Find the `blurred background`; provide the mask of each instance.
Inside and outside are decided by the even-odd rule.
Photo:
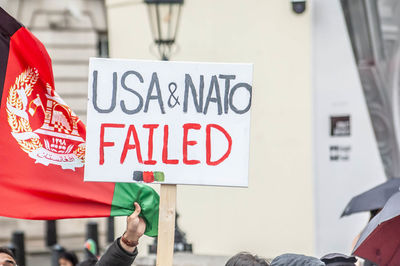
[[[269,258],[288,252],[319,256],[332,252],[351,253],[352,241],[368,222],[367,213],[339,218],[350,198],[387,179],[400,176],[399,136],[400,132],[399,105],[399,2],[394,0],[333,0],[329,1],[251,0],[204,0],[166,1],[146,0],[0,0],[0,5],[30,29],[45,45],[53,61],[56,90],[84,122],[86,117],[88,57],[105,57],[156,60],[164,59],[183,61],[253,63],[254,71],[249,180],[249,188],[178,186],[177,203],[179,230],[185,234],[183,243],[191,244],[193,254],[228,257],[240,251],[247,251]],[[57,243],[68,249],[82,251],[87,232],[87,222],[98,223],[99,247],[104,248],[111,230],[116,238],[125,230],[125,217],[114,219],[77,219],[56,221]],[[0,243],[9,243],[13,231],[22,230],[25,235],[27,255],[47,254],[46,233],[51,225],[47,222],[0,218]],[[139,243],[140,257],[146,258],[154,239],[147,238]],[[156,2],[164,2],[157,13]]]

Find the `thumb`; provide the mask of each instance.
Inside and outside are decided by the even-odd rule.
[[[140,205],[136,202],[134,202],[134,206],[135,210],[132,214],[131,216],[138,216],[140,214],[141,210],[141,209]]]

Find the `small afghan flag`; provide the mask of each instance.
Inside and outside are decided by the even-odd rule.
[[[51,60],[43,44],[28,30],[12,17],[0,8],[0,216],[28,219],[46,220],[51,219],[117,216],[127,216],[133,212],[135,200],[141,205],[141,215],[146,221],[146,236],[157,236],[159,196],[153,189],[143,184],[131,183],[88,183],[83,181],[86,131],[85,126],[54,90],[54,81]]]

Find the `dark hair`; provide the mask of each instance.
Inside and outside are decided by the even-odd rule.
[[[355,266],[356,261],[357,263],[357,258],[354,256],[348,256],[344,254],[338,253],[330,253],[325,255],[320,259],[320,260],[324,262],[327,265],[332,265],[351,266]]]
[[[266,260],[255,255],[253,255],[247,252],[240,252],[234,256],[229,259],[225,265],[226,266],[269,266],[268,262]]]
[[[0,247],[0,253],[4,253],[9,255],[10,256],[15,260],[15,257],[12,251],[8,248],[4,247]]]
[[[83,261],[78,264],[78,266],[91,266],[96,264],[97,263],[97,259],[93,258],[89,258],[88,260]]]
[[[75,253],[71,251],[66,251],[62,252],[59,256],[59,259],[62,258],[71,262],[74,266],[78,264],[78,259]]]
[[[383,208],[380,208],[376,209],[370,210],[370,216],[369,221],[371,221],[382,209]]]

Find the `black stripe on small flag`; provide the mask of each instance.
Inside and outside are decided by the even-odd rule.
[[[3,92],[8,59],[9,54],[9,50],[10,38],[16,31],[22,27],[22,25],[5,11],[5,10],[0,7],[0,105],[2,98]]]

